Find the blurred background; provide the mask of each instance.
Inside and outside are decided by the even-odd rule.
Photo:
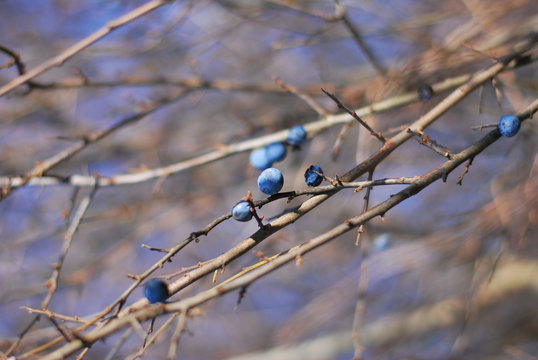
[[[130,174],[183,161],[227,145],[318,120],[322,116],[296,94],[284,91],[275,78],[311,97],[328,112],[337,112],[336,104],[320,92],[321,87],[335,93],[346,105],[356,108],[489,66],[538,29],[538,2],[531,0],[388,0],[341,0],[336,6],[327,0],[197,0],[170,3],[120,28],[66,62],[0,98],[0,177],[23,175],[44,160],[79,142],[82,137],[156,106],[155,111],[115,131],[45,173],[52,176]],[[359,354],[366,359],[538,359],[538,240],[537,121],[526,121],[517,137],[501,139],[474,160],[460,186],[457,182],[463,166],[452,173],[446,183],[438,182],[366,225],[359,248],[354,231],[305,256],[301,267],[290,264],[253,284],[238,307],[236,292],[202,305],[199,316],[190,319],[177,354],[180,359],[350,359]],[[126,275],[142,273],[163,255],[140,246],[170,248],[226,212],[250,190],[256,200],[265,198],[255,185],[259,172],[249,165],[247,151],[171,175],[132,184],[98,189],[68,250],[58,287],[47,309],[64,315],[87,317],[102,310],[133,283]],[[66,186],[27,186],[15,190],[0,202],[0,354],[7,351],[34,317],[20,306],[39,308],[47,294],[46,282],[58,260],[71,211],[91,189]],[[29,70],[120,16],[146,2],[138,0],[1,0],[0,45],[18,54]],[[424,132],[456,153],[476,141],[486,132],[470,128],[497,122],[500,115],[523,110],[538,94],[537,65],[532,63],[501,74],[448,111]],[[319,164],[328,176],[342,175],[376,151],[380,144],[355,124],[337,125],[317,134],[297,151],[291,151],[278,166],[285,176],[284,192],[304,188],[303,173],[310,164]],[[295,223],[279,231],[255,248],[267,257],[286,250],[328,230],[363,211],[363,194],[343,190]],[[182,251],[153,276],[169,275],[219,255],[256,231],[257,223],[228,220]],[[445,159],[411,139],[379,165],[373,178],[421,175],[439,166]],[[419,118],[449,93],[438,93],[427,101],[418,101],[365,118],[376,129],[389,134]],[[59,335],[47,318],[42,318],[26,335],[13,354],[21,354]],[[143,356],[150,359],[165,359],[173,330],[172,325]],[[4,84],[19,75],[12,56],[0,50],[0,84]],[[260,259],[252,252],[230,263],[216,281],[222,281]],[[95,344],[83,358],[104,359],[122,333]],[[301,197],[288,204],[283,200],[264,206],[259,213],[269,219],[305,200]],[[133,333],[113,359],[131,358],[141,347],[141,339]],[[173,300],[195,294],[214,285],[209,275],[175,295]],[[374,206],[402,188],[390,186],[373,188],[369,205]],[[127,300],[130,304],[143,296],[140,288]],[[335,142],[341,141],[338,157],[334,156]],[[154,326],[159,327],[167,318],[160,317]]]

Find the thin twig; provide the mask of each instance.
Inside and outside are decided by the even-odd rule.
[[[156,248],[145,244],[141,244],[141,247],[149,250],[152,251],[158,252],[167,253],[171,250],[170,249]]]
[[[300,91],[300,90],[295,87],[291,85],[286,83],[282,80],[277,77],[273,77],[273,81],[285,91],[295,95],[301,99],[315,111],[320,115],[326,116],[330,113],[327,110],[309,95]]]
[[[26,72],[26,66],[20,57],[20,55],[16,52],[4,46],[0,45],[0,50],[12,58],[15,65],[19,74],[20,75],[24,75]],[[32,81],[28,81],[27,84],[28,84],[30,88],[34,87],[36,84]]]
[[[57,323],[55,319],[51,317],[52,318],[48,318],[49,320],[54,326],[58,331],[64,338],[67,342],[69,342],[73,340],[73,337],[62,327]]]
[[[367,43],[365,42],[361,33],[357,26],[350,20],[345,8],[338,0],[335,0],[335,11],[337,15],[348,30],[351,34],[361,52],[365,55],[367,59],[381,77],[385,77],[387,73],[386,69],[382,66],[380,61],[371,50]]]
[[[375,137],[383,143],[385,143],[386,140],[381,133],[378,133],[373,130],[364,120],[360,118],[356,111],[349,108],[342,104],[342,102],[333,94],[323,89],[321,89],[323,93],[324,93],[328,96],[337,104],[338,108],[342,109],[344,110],[356,120],[364,127]]]
[[[185,332],[186,328],[187,315],[187,311],[182,311],[177,320],[177,325],[171,338],[169,350],[168,354],[167,359],[171,360],[176,359],[177,350],[181,336]]]
[[[464,169],[461,175],[458,176],[458,179],[457,184],[461,186],[462,184],[462,182],[466,174],[468,173],[469,169],[473,162],[474,158],[470,158],[466,164],[465,163]]]
[[[86,323],[87,321],[77,316],[68,316],[53,312],[49,310],[36,309],[26,306],[21,306],[21,309],[28,311],[30,313],[38,314],[43,315],[49,318],[56,318],[62,321],[66,321],[78,323]]]
[[[157,339],[167,328],[179,314],[180,313],[175,313],[170,316],[157,331],[153,333],[153,334],[145,343],[138,352],[129,357],[129,360],[134,360],[143,356],[143,355],[148,348],[154,344]]]
[[[133,331],[133,329],[131,328],[127,328],[120,338],[115,343],[113,347],[112,347],[107,355],[104,360],[112,360],[125,342],[131,335]]]
[[[207,80],[200,77],[170,78],[139,78],[130,76],[116,80],[93,81],[86,78],[80,78],[66,79],[59,82],[49,83],[34,83],[34,88],[42,90],[56,90],[81,88],[118,87],[139,87],[170,86],[179,87],[192,90],[216,90],[226,92],[254,92],[284,94],[289,92],[274,84],[270,83],[241,83],[223,79],[219,79]],[[306,89],[299,91],[307,95],[315,95],[313,91]]]
[[[17,339],[8,349],[5,354],[6,356],[10,356],[18,347],[22,341],[25,336],[41,318],[41,316],[37,314],[28,324],[18,335]]]
[[[350,122],[343,125],[339,133],[331,150],[331,156],[333,160],[336,160],[340,154],[342,145],[344,141],[345,138],[349,132],[354,123],[355,122]]]
[[[10,177],[4,187],[0,178],[0,185],[3,189],[0,193],[0,202],[15,189],[33,182],[36,177],[41,177],[48,171],[71,158],[76,154],[84,149],[89,145],[101,140],[114,132],[124,127],[140,120],[166,105],[176,101],[184,96],[185,92],[172,97],[161,99],[140,112],[136,114],[123,119],[106,128],[91,133],[79,139],[77,143],[42,161],[38,162],[36,166],[22,177],[19,177],[17,181],[12,181],[15,179]],[[94,176],[88,176],[87,179],[91,179],[92,187],[100,185],[103,182]],[[57,180],[59,178],[51,177]]]
[[[485,128],[493,128],[498,126],[498,124],[490,123],[492,124],[488,124],[473,126],[470,128],[473,130],[483,130]]]
[[[73,237],[78,229],[83,218],[97,190],[96,186],[92,191],[82,199],[74,215],[64,236],[64,241],[58,261],[54,266],[54,272],[46,283],[48,288],[47,296],[44,299],[41,304],[41,309],[46,310],[57,288],[61,272],[65,259],[70,248]]]
[[[435,140],[433,140],[427,135],[423,132],[416,132],[410,129],[407,131],[414,135],[419,143],[420,144],[425,146],[432,150],[436,153],[446,158],[450,159],[453,153],[446,147],[437,143]]]
[[[367,186],[366,188],[366,192],[364,196],[363,212],[365,212],[368,210],[371,191],[372,190],[372,186]],[[364,233],[364,228],[365,224],[361,224],[358,228],[355,243],[356,246],[361,246],[361,253],[363,248],[361,244],[360,238],[361,238],[363,231]],[[375,167],[368,172],[368,182],[372,182],[373,174],[375,170]]]

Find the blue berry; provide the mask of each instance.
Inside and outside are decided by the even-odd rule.
[[[431,99],[434,93],[434,92],[431,86],[427,84],[423,84],[418,88],[418,92],[419,98],[423,101],[427,101]]]
[[[498,128],[501,134],[502,135],[506,137],[511,137],[515,135],[516,135],[520,128],[521,123],[517,116],[511,115],[503,115],[500,119],[499,121]]]
[[[251,206],[249,202],[245,201],[241,201],[239,202],[233,206],[232,211],[232,216],[235,220],[243,222],[245,222],[249,221],[253,217],[253,213],[251,211]]]
[[[268,157],[267,154],[267,149],[265,148],[261,148],[254,150],[251,152],[249,160],[251,165],[257,169],[262,171],[266,169],[271,167],[272,163]]]
[[[159,302],[164,303],[169,296],[169,291],[166,282],[160,279],[155,278],[148,281],[145,285],[144,290],[144,294],[150,303],[155,303]]]
[[[287,149],[285,145],[283,143],[279,142],[275,142],[263,147],[266,151],[266,155],[269,160],[270,161],[274,163],[275,162],[281,161],[285,158],[287,153]]]
[[[315,172],[317,172],[321,174],[324,174],[322,170],[319,166],[315,165],[311,165],[306,171],[304,175],[306,184],[309,186],[316,186],[320,185],[323,179],[323,177]]]
[[[268,168],[262,172],[258,178],[258,187],[262,192],[266,194],[271,195],[278,193],[283,187],[284,179],[282,173],[278,169],[274,168]]]
[[[391,245],[390,235],[386,233],[383,233],[376,237],[373,242],[373,245],[376,250],[381,251],[388,249]]]
[[[290,145],[299,145],[306,140],[307,134],[307,133],[303,126],[299,125],[294,125],[296,126],[291,127],[288,134],[287,141]]]

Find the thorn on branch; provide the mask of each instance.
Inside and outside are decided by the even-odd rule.
[[[141,244],[141,247],[147,249],[151,251],[167,253],[171,252],[170,251],[170,249],[156,248],[145,244]],[[171,259],[166,260],[169,262],[171,262]]]
[[[429,136],[422,132],[416,132],[408,128],[407,132],[412,134],[416,137],[419,144],[423,145],[429,148],[438,154],[450,160],[453,155],[451,151],[446,147],[437,143],[436,141],[432,140]]]
[[[473,130],[481,130],[485,128],[495,128],[499,125],[497,124],[490,123],[492,124],[488,124],[473,126],[470,128]]]
[[[458,176],[458,179],[457,184],[461,186],[462,184],[462,182],[466,174],[468,173],[469,169],[473,162],[474,158],[470,158],[466,164],[465,163],[464,169],[461,175]]]
[[[321,90],[336,103],[339,109],[343,109],[345,111],[361,124],[364,127],[369,131],[371,135],[375,137],[384,144],[386,141],[381,132],[375,132],[364,120],[359,117],[357,113],[344,105],[343,104],[335,95],[327,91],[322,88]]]

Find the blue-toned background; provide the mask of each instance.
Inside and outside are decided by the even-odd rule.
[[[146,117],[107,136],[47,173],[51,175],[96,174],[106,177],[164,166],[202,154],[218,147],[317,120],[320,116],[295,94],[261,89],[230,91],[220,88],[192,88],[171,83],[192,78],[236,84],[273,85],[276,77],[310,95],[329,111],[337,111],[335,104],[320,92],[321,87],[336,93],[345,104],[355,108],[491,65],[494,58],[508,53],[519,40],[538,29],[537,6],[532,0],[515,2],[496,0],[452,1],[343,1],[347,14],[387,73],[379,75],[341,21],[326,20],[335,13],[332,1],[261,1],[176,1],[118,29],[58,67],[33,80],[48,87],[31,89],[24,85],[0,99],[0,177],[23,175],[38,163],[72,145],[77,138],[113,124],[166,97],[183,96]],[[178,352],[180,359],[222,359],[247,354],[243,359],[306,358],[306,353],[292,353],[293,344],[323,344],[308,359],[351,359],[354,353],[352,339],[361,263],[368,281],[361,324],[366,338],[365,359],[531,358],[537,354],[536,285],[514,292],[501,293],[488,307],[474,306],[480,288],[492,273],[510,263],[536,264],[538,207],[536,119],[525,122],[517,137],[501,139],[475,159],[460,187],[456,182],[464,167],[453,172],[446,183],[438,182],[367,225],[362,238],[366,259],[356,245],[354,231],[305,256],[301,267],[290,264],[250,286],[239,308],[236,293],[202,305],[201,315],[190,320]],[[256,200],[264,197],[256,187],[257,171],[249,166],[248,151],[159,180],[99,189],[71,245],[50,310],[65,315],[87,317],[102,310],[133,282],[126,274],[139,274],[156,262],[162,254],[142,248],[141,244],[168,249],[227,211],[251,190]],[[39,308],[47,291],[45,284],[59,255],[73,197],[78,201],[90,190],[84,187],[78,194],[69,186],[24,186],[0,202],[0,359],[33,317],[20,306]],[[136,0],[42,0],[1,0],[0,45],[17,52],[29,70],[108,23],[145,2]],[[469,95],[425,131],[433,139],[456,152],[478,140],[483,133],[470,127],[495,122],[502,114],[520,111],[537,97],[536,63],[498,75],[501,109],[491,82]],[[284,191],[304,188],[303,173],[310,164],[319,164],[328,176],[341,175],[374,152],[379,144],[356,124],[348,130],[337,160],[330,155],[341,125],[320,133],[277,165],[285,177]],[[270,257],[328,230],[363,211],[363,194],[344,190],[290,226],[275,234],[255,248]],[[258,225],[228,220],[186,248],[154,275],[167,275],[217,256],[253,233]],[[457,313],[453,322],[417,333],[403,326],[395,337],[370,336],[368,332],[390,317],[403,317],[452,299],[464,302],[469,310]],[[411,139],[378,166],[374,178],[417,176],[438,167],[445,159]],[[446,96],[443,92],[427,102],[417,102],[366,118],[375,128],[388,133],[414,121]],[[42,317],[14,354],[21,354],[59,335],[50,322]],[[218,282],[259,261],[251,252],[228,265]],[[149,359],[166,358],[173,325],[144,356]],[[19,75],[10,57],[0,51],[0,85]],[[103,359],[120,336],[116,335],[93,346],[85,359]],[[264,206],[259,213],[268,219],[301,202],[297,199],[287,205],[284,200]],[[376,205],[403,187],[390,186],[374,188],[369,204]],[[130,358],[139,348],[142,340],[134,333],[115,358]],[[178,299],[213,286],[209,276],[172,297]],[[129,304],[144,296],[139,288],[129,299]]]

